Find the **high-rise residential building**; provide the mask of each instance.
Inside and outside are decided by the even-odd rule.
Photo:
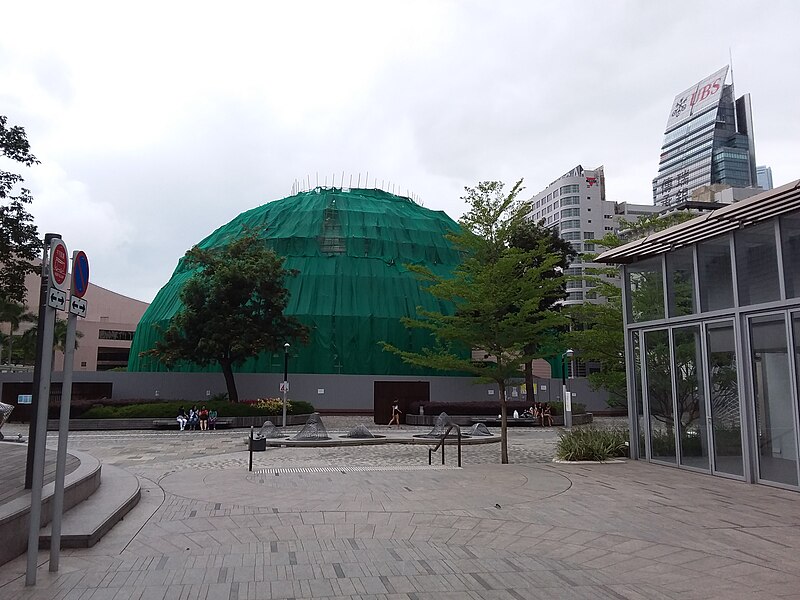
[[[771,168],[765,165],[757,166],[756,173],[757,171],[757,186],[764,190],[769,190],[773,189],[773,181]]]
[[[653,179],[653,197],[655,205],[666,207],[681,205],[691,200],[693,191],[701,187],[716,184],[725,184],[735,188],[755,187],[756,183],[756,169],[751,106],[749,93],[735,99],[733,83],[725,84],[729,68],[726,66],[676,96],[668,117],[657,176]]]
[[[620,217],[634,222],[640,215],[658,213],[660,207],[615,202],[606,200],[604,171],[602,166],[588,171],[579,165],[557,179],[531,199],[533,209],[529,217],[557,230],[563,239],[569,241],[578,252],[600,252],[600,248],[592,241],[618,229]],[[594,282],[581,279],[572,279],[567,282],[568,294],[565,304],[577,304],[587,301],[601,301],[593,290]],[[587,267],[601,267],[593,263],[585,262],[580,256],[568,267],[567,274],[573,276],[583,276]]]

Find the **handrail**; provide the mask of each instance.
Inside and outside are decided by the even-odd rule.
[[[429,465],[432,465],[432,454],[438,450],[441,446],[442,458],[442,465],[445,465],[445,440],[455,426],[457,433],[457,464],[460,469],[462,465],[461,458],[461,446],[462,436],[460,426],[454,423],[452,423],[441,437],[440,441],[434,449],[429,448]]]

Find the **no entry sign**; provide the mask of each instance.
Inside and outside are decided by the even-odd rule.
[[[73,270],[72,295],[82,299],[88,289],[89,275],[89,265],[87,255],[82,251],[75,251],[73,254]]]
[[[52,286],[62,291],[66,291],[67,286],[68,262],[67,248],[63,240],[57,238],[52,241],[50,256],[50,282]]]

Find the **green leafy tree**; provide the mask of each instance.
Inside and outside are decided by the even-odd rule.
[[[600,363],[600,370],[587,376],[593,389],[604,389],[609,392],[608,406],[627,407],[627,382],[624,349],[624,335],[622,295],[619,285],[621,274],[620,268],[616,266],[587,269],[584,279],[594,282],[596,286],[593,290],[606,301],[599,303],[585,303],[568,307],[567,312],[572,322],[572,331],[565,336],[567,345],[575,350],[582,361]],[[619,232],[609,232],[601,239],[589,241],[605,248],[611,249],[688,220],[696,216],[683,210],[664,215],[644,215],[634,222],[620,220]],[[663,284],[660,278],[645,277],[638,282],[638,289],[632,300],[636,310],[649,311],[663,302]],[[584,254],[584,261],[591,262],[597,254]]]
[[[572,244],[561,238],[555,229],[546,227],[545,221],[524,220],[510,231],[509,245],[526,251],[537,251],[544,243],[547,253],[535,252],[533,261],[546,256],[554,256],[559,259],[550,270],[542,273],[542,277],[550,279],[557,278],[561,285],[551,289],[540,301],[540,308],[544,311],[551,309],[557,310],[557,302],[566,298],[566,279],[563,274],[577,254]],[[556,329],[536,337],[525,348],[525,353],[532,356],[547,356],[558,352],[560,333]],[[529,399],[533,397],[534,384],[532,362],[524,364],[526,389]]]
[[[36,347],[38,332],[38,325],[33,325],[20,336],[20,349],[23,362],[27,364],[33,364],[36,360]],[[51,365],[55,363],[55,356],[56,352],[66,352],[67,319],[56,318],[54,323],[53,346],[51,352]],[[75,335],[75,350],[79,347],[79,339],[83,337],[83,333],[76,330]],[[36,322],[36,316],[28,312],[26,320],[29,322]]]
[[[562,325],[564,318],[546,305],[563,287],[563,279],[552,274],[560,258],[550,252],[548,241],[543,237],[526,249],[510,245],[514,232],[525,225],[525,216],[531,211],[528,203],[515,200],[522,188],[520,179],[506,195],[501,182],[481,182],[474,188],[466,188],[466,195],[461,198],[469,204],[469,211],[460,219],[461,231],[448,237],[464,253],[464,259],[450,277],[441,277],[418,265],[409,265],[433,296],[456,308],[451,315],[418,309],[418,317],[404,319],[405,326],[430,330],[433,338],[432,346],[417,353],[404,351],[388,344],[384,348],[397,354],[407,363],[444,370],[468,372],[486,382],[498,384],[501,407],[501,462],[508,463],[506,381],[519,375],[521,367],[536,357],[530,351],[531,342]],[[488,355],[487,361],[471,361],[470,349],[481,349]]]
[[[25,281],[26,274],[39,271],[32,261],[38,257],[41,246],[33,218],[27,211],[26,206],[32,202],[32,195],[27,188],[17,186],[25,181],[20,175],[0,169],[0,300],[24,303],[26,294]],[[31,152],[25,131],[21,126],[7,126],[7,117],[0,114],[0,155],[29,167],[39,162]]]
[[[12,365],[13,359],[13,345],[16,332],[23,322],[36,322],[36,315],[28,312],[23,304],[2,298],[0,298],[0,324],[8,324],[9,332],[7,336],[4,336],[5,340],[8,345],[8,363]],[[2,345],[0,345],[0,362],[1,364],[3,354]]]
[[[195,247],[186,253],[184,260],[187,267],[198,267],[199,271],[186,282],[181,293],[182,307],[173,317],[161,341],[152,349],[142,353],[156,358],[168,366],[184,361],[202,365],[219,364],[224,375],[230,401],[239,402],[233,371],[235,367],[264,351],[271,352],[279,350],[288,339],[306,343],[308,337],[307,328],[294,318],[283,315],[290,296],[283,283],[287,277],[294,276],[298,272],[284,269],[282,260],[254,234],[249,233],[223,248],[205,249]]]

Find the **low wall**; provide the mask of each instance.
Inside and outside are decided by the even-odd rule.
[[[418,415],[410,414],[405,416],[405,422],[407,425],[428,426],[434,426],[438,415]],[[448,415],[453,422],[460,426],[468,426],[472,425],[475,419],[497,420],[495,416],[483,416]],[[584,413],[582,414],[573,414],[572,420],[574,425],[579,425],[588,424],[593,422],[593,413]],[[553,426],[563,426],[563,416],[552,416]],[[513,417],[508,417],[508,424],[513,425],[515,420]]]

